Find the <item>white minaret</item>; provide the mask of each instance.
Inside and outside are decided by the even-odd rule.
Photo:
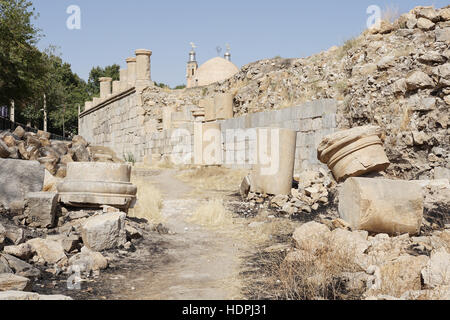
[[[225,59],[229,61],[231,61],[231,55],[230,51],[231,49],[229,44],[226,44],[226,48],[227,50],[224,56]]]
[[[196,54],[195,50],[196,46],[192,41],[190,44],[192,49],[189,53],[189,60],[187,64],[187,76],[186,74],[187,82],[187,88],[190,88],[195,86],[194,76],[198,68],[198,64],[196,60]]]

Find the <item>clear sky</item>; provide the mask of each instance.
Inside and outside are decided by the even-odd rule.
[[[377,5],[383,9],[389,6],[398,8],[401,13],[406,12],[418,5],[433,5],[440,8],[449,4],[449,0],[395,0],[391,1],[379,0],[311,0],[307,1],[291,0],[126,0],[33,0],[34,5],[40,15],[36,23],[46,37],[38,44],[41,49],[54,45],[58,46],[64,60],[71,64],[73,70],[86,80],[92,66],[104,66],[116,63],[126,67],[125,59],[134,54],[134,49],[143,48],[152,50],[152,80],[174,86],[185,82],[185,70],[191,41],[197,45],[197,59],[200,64],[217,55],[216,46],[222,47],[224,54],[226,42],[231,45],[232,60],[239,67],[251,62],[279,55],[286,58],[295,57],[305,57],[339,44],[364,30],[369,16],[366,11],[370,5]],[[81,11],[81,30],[71,30],[66,27],[66,22],[70,15],[65,12],[70,5],[78,5]]]

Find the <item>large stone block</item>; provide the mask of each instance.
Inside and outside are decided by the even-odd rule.
[[[297,132],[292,130],[277,128],[257,128],[257,155],[254,157],[257,163],[254,167],[251,174],[252,188],[252,192],[280,195],[286,195],[290,194],[292,187],[294,168]]]
[[[233,103],[234,97],[232,94],[222,93],[220,94],[216,94],[214,100],[215,116],[217,120],[224,120],[233,118]]]
[[[323,139],[318,148],[318,158],[322,163],[327,164],[337,181],[341,182],[350,177],[356,177],[369,172],[378,171],[384,171],[390,164],[389,160],[386,155],[381,137],[382,137],[382,132],[380,128],[375,126],[365,126],[337,132],[327,136]]]
[[[108,205],[118,207],[126,210],[134,203],[137,191],[137,187],[130,183],[131,168],[130,165],[110,163],[75,162],[67,164],[67,174],[66,178],[57,188],[60,195],[60,201],[67,204],[77,206],[97,207],[103,205]]]
[[[199,107],[203,109],[204,109],[205,115],[205,121],[209,122],[210,121],[214,121],[218,118],[216,118],[215,107],[214,99],[210,98],[205,98],[207,99],[201,99],[199,102]]]
[[[343,185],[339,193],[339,212],[341,217],[346,221],[355,229],[364,230],[375,233],[386,233],[391,235],[406,234],[415,235],[419,234],[422,222],[424,206],[424,199],[422,188],[417,183],[406,181],[363,178],[349,178]]]
[[[97,252],[118,247],[126,243],[126,237],[125,222],[126,214],[122,212],[118,213],[110,213],[92,217],[86,221],[82,228],[82,237],[84,245],[90,249]]]
[[[33,193],[28,193],[26,198],[25,213],[27,222],[31,227],[44,228],[48,228],[54,226],[55,223],[58,194],[51,192],[37,192]]]
[[[24,201],[27,193],[32,192],[37,192],[42,191],[44,181],[45,169],[36,161],[27,161],[8,159],[0,159],[0,204],[9,208],[10,204],[14,202]]]

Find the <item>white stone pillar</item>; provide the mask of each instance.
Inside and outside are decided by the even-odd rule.
[[[11,122],[15,122],[15,102],[13,101],[11,101],[10,114],[10,120]]]
[[[214,100],[215,118],[218,120],[225,120],[233,118],[233,107],[234,95],[226,93],[221,93],[216,95]]]
[[[136,58],[136,86],[142,87],[149,86],[151,81],[151,62],[150,58],[152,54],[152,50],[141,49],[135,50]]]
[[[121,82],[119,81],[113,81],[112,84],[112,93],[115,94],[119,93],[121,91],[120,88]]]
[[[128,58],[126,60],[128,68],[128,73],[127,77],[128,81],[128,85],[131,87],[135,87],[136,83],[136,66],[137,62],[136,58]]]
[[[110,94],[111,96],[111,86],[112,78],[106,77],[102,77],[99,79],[100,83],[100,98],[102,99],[106,99]]]
[[[128,69],[121,69],[120,72],[120,89],[121,91],[125,91],[129,87],[128,80]]]

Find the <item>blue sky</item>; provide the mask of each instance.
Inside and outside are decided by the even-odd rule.
[[[279,55],[283,57],[305,57],[339,44],[364,30],[369,16],[366,12],[369,5],[377,5],[382,8],[389,6],[397,7],[402,14],[419,5],[434,5],[439,8],[448,5],[448,0],[419,1],[411,0],[386,1],[382,0],[353,0],[331,1],[319,0],[311,1],[289,0],[187,0],[183,1],[173,0],[68,0],[33,0],[34,5],[40,16],[35,23],[46,37],[38,43],[41,50],[52,44],[58,46],[64,60],[70,63],[74,71],[87,80],[90,69],[94,66],[104,66],[117,63],[125,67],[125,58],[134,55],[134,49],[144,48],[153,50],[152,63],[152,80],[174,86],[185,82],[185,70],[191,40],[197,44],[197,59],[200,64],[217,55],[216,46],[224,48],[227,42],[231,45],[233,62],[239,67],[251,62]],[[81,30],[69,30],[66,26],[66,21],[70,15],[65,12],[70,5],[78,5],[81,10]]]

